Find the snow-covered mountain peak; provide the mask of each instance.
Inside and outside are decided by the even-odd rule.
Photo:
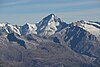
[[[30,23],[27,23],[23,25],[30,26]]]
[[[75,26],[77,26],[82,28],[87,31],[96,36],[100,36],[100,25],[96,23],[87,21],[81,20],[82,21],[78,21],[72,24]]]
[[[57,16],[53,13],[51,13],[50,16],[54,17]]]
[[[30,24],[28,23],[24,24],[22,27],[29,29],[30,28]]]
[[[3,32],[8,34],[11,33],[15,33],[19,35],[24,35],[32,33],[37,34],[36,29],[37,31],[37,27],[36,24],[32,24],[28,23],[24,24],[23,26],[13,25],[9,23],[3,24],[5,23],[0,23],[0,32],[2,33]]]
[[[27,24],[23,25],[24,26],[28,29],[30,30],[35,29],[36,30],[37,29],[36,24],[25,23]]]
[[[21,35],[31,34],[31,33],[35,34],[50,35],[55,34],[53,33],[58,32],[65,28],[69,25],[70,28],[70,25],[73,26],[77,26],[84,29],[85,30],[91,33],[92,34],[97,36],[100,35],[99,33],[100,31],[100,24],[98,23],[88,21],[82,20],[72,23],[73,24],[67,24],[60,19],[60,18],[55,15],[55,14],[52,13],[42,19],[39,23],[36,24],[32,23],[34,24],[27,23],[22,26],[12,25],[8,23],[4,24],[5,23],[0,23],[0,31],[2,31],[8,33],[13,33],[13,32],[18,34]]]
[[[4,24],[3,22],[1,25],[0,23],[0,28],[1,26],[0,31],[2,32],[9,33],[13,33],[13,32],[20,35],[19,27],[16,25],[12,25],[8,23]]]
[[[39,23],[41,22],[45,24],[47,24],[54,21],[55,22],[56,22],[61,18],[59,18],[54,14],[52,13],[42,19]],[[46,22],[43,22],[44,21]]]
[[[4,23],[0,23],[0,27],[4,27],[6,25]]]
[[[52,20],[56,19],[54,18],[57,17],[55,14],[51,13],[51,14],[47,16],[49,17],[50,16]]]
[[[59,18],[55,15],[53,13],[49,15],[41,20],[37,25],[38,29],[37,28],[37,33],[42,33],[44,36],[44,34],[49,35],[51,35],[55,33],[58,29],[58,27],[61,27],[59,29],[61,29],[62,26],[61,25],[62,22],[60,18]]]
[[[34,24],[26,23],[26,24],[20,27],[20,31],[22,35],[23,35],[27,34],[32,33],[36,34],[36,31],[34,31],[38,29],[37,28],[36,24]]]

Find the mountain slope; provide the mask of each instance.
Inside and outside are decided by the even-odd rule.
[[[35,24],[31,24],[27,23],[26,24],[20,27],[21,36],[22,35],[33,34],[37,34],[36,29],[37,31],[37,28]]]
[[[1,33],[5,33],[10,34],[11,33],[15,33],[19,35],[23,35],[32,34],[37,34],[36,29],[37,31],[37,28],[35,24],[31,24],[27,23],[24,25],[23,26],[13,25],[6,23],[8,24],[0,24],[0,31]]]
[[[6,24],[0,24],[0,32],[2,33],[3,32],[8,34],[9,33],[13,33],[13,32],[18,34],[21,35],[20,30],[19,32],[19,27],[16,25],[12,25],[8,23]]]
[[[52,37],[56,37],[55,36],[59,39],[60,43],[65,42],[67,46],[68,46],[73,50],[81,54],[83,54],[94,57],[100,57],[100,51],[99,53],[100,47],[100,32],[99,34],[100,30],[98,27],[100,27],[98,24],[87,22],[85,21],[86,22],[82,21],[79,21],[74,23],[69,24],[66,28],[59,32],[58,32],[52,36],[51,36],[52,40],[54,40]],[[95,26],[93,25],[95,24]]]
[[[7,24],[9,23],[5,24],[4,23],[0,24],[0,67],[99,67],[100,63],[100,26],[99,22],[87,21],[82,20],[68,24],[64,22],[59,18],[53,14],[51,14],[46,17],[42,19],[39,23],[35,24],[31,24],[27,23],[22,26]]]
[[[44,19],[40,21],[37,25],[38,29],[37,28],[37,33],[43,35],[51,35],[55,33],[56,31],[60,31],[63,27],[64,29],[63,25],[67,26],[66,25],[66,23],[64,22],[59,18],[53,14],[48,15],[47,17],[43,18]]]
[[[77,21],[76,24],[78,26],[89,32],[94,35],[98,37],[99,35],[100,37],[100,32],[99,34],[100,30],[100,25],[94,22],[90,22],[82,20],[81,21]]]
[[[56,43],[53,42],[48,39],[43,39],[45,38],[37,36],[33,34],[32,35],[31,34],[32,38],[36,39],[36,41],[32,40],[31,41],[24,38],[24,39],[21,37],[25,42],[25,44],[27,48],[27,49],[24,48],[18,44],[16,40],[11,41],[9,40],[8,42],[9,37],[8,40],[6,37],[0,36],[0,66],[5,67],[42,67],[40,66],[45,67],[47,66],[52,67],[57,67],[61,66],[59,67],[65,66],[65,67],[69,66],[74,67],[82,67],[86,66],[89,67],[94,66],[90,63],[93,61],[86,61],[85,58],[71,50],[70,48],[66,46],[66,47],[60,44]],[[29,36],[28,34],[27,37]],[[17,35],[16,36],[17,38]]]

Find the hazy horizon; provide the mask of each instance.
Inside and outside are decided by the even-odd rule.
[[[21,25],[25,23],[34,23],[38,22],[43,18],[52,13],[53,13],[63,20],[69,23],[70,22],[72,22],[80,20],[95,21],[100,21],[100,1],[98,0],[74,0],[76,1],[70,0],[49,0],[51,1],[47,0],[4,0],[0,1],[0,22],[7,22],[13,24],[20,24],[18,25],[22,24]]]

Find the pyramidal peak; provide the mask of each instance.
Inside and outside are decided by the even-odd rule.
[[[63,25],[62,27],[62,22],[60,18],[58,18],[55,14],[51,13],[51,14],[42,19],[37,25],[38,29],[37,28],[37,33],[42,33],[43,35],[46,34],[52,35],[53,34],[59,29],[62,29]]]
[[[52,13],[49,15],[53,18],[55,18],[56,15]]]
[[[57,18],[58,17],[54,14],[52,13],[48,15],[41,20],[41,21],[45,20],[49,20],[47,21],[52,20],[53,20]]]

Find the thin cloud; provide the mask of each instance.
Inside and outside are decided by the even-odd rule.
[[[15,7],[20,9],[24,9],[25,6],[25,9],[38,8],[53,8],[51,7],[55,8],[59,7],[57,8],[62,7],[71,7],[75,6],[73,7],[77,6],[90,5],[96,4],[100,3],[100,2],[99,2],[95,0],[96,1],[90,1],[76,2],[71,2],[57,3],[40,3],[32,4],[21,6],[15,6]],[[6,7],[19,4],[24,3],[31,2],[35,2],[31,0],[17,0],[19,1],[12,2],[8,3],[10,2],[2,4],[1,3],[0,7]]]
[[[46,8],[44,9],[50,8],[54,8],[67,7],[73,7],[78,6],[91,5],[98,4],[100,2],[96,1],[84,1],[82,2],[73,2],[69,3],[71,2],[67,3],[69,2],[61,3],[43,3],[37,4],[39,3],[35,4],[31,4],[22,6],[16,6],[16,8],[23,9],[30,9],[35,8],[33,9],[37,8],[35,9],[40,8]]]
[[[60,17],[67,22],[68,20],[68,22],[78,20],[84,19],[87,20],[92,20],[90,19],[100,21],[100,8],[96,6],[99,5],[100,5],[100,2],[96,1],[98,0],[87,0],[80,2],[82,1],[78,1],[74,2],[76,1],[72,2],[74,1],[70,2],[60,2],[62,3],[58,2],[52,3],[51,2],[45,3],[41,2],[43,3],[35,3],[37,4],[33,3],[35,4],[29,3],[34,1],[30,0],[22,0],[20,1],[12,2],[8,3],[10,2],[3,4],[5,5],[0,5],[0,7],[3,7],[4,7],[3,9],[1,8],[0,15],[0,20],[3,21],[7,20],[7,22],[11,22],[11,23],[15,22],[21,24],[22,22],[22,24],[27,21],[30,22],[34,22],[32,23],[39,21],[50,13],[54,12],[58,17]],[[77,7],[79,7],[79,10],[77,10],[78,8],[75,11],[71,10],[66,10],[69,8],[75,9]],[[23,3],[28,3],[24,5],[18,5]]]
[[[0,3],[0,7],[6,7],[15,5],[23,3],[31,2],[33,0],[18,0],[16,1],[8,2],[1,4]]]
[[[86,15],[91,15],[100,14],[100,8],[93,8],[95,9],[90,9],[77,11],[72,12],[74,11],[68,12],[59,12],[56,14],[68,16],[73,16]]]
[[[100,19],[100,9],[98,8],[93,8],[95,9],[91,9],[85,10],[76,11],[72,12],[74,11],[68,12],[61,12],[55,13],[59,16],[62,16],[60,17],[66,21],[71,22],[81,20],[89,20],[87,21],[91,20],[96,21],[100,21],[99,17]]]

